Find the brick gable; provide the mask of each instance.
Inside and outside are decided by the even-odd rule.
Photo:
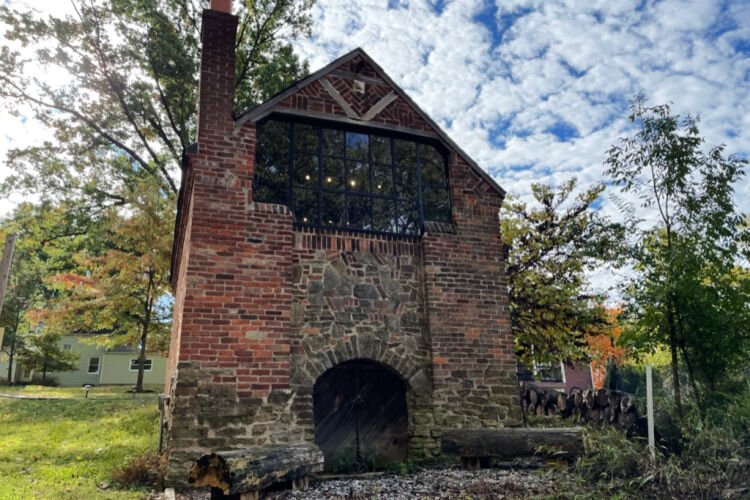
[[[166,434],[170,460],[169,483],[184,484],[186,469],[202,452],[317,439],[312,390],[317,380],[334,367],[363,360],[396,374],[404,382],[408,424],[408,453],[414,457],[437,455],[442,430],[454,427],[495,427],[518,424],[519,409],[498,214],[504,193],[387,76],[364,52],[357,50],[233,121],[231,116],[233,59],[235,17],[207,10],[204,17],[198,146],[187,158],[176,231],[173,282],[175,289],[174,320],[167,381]],[[255,165],[256,122],[274,113],[348,126],[440,141],[448,152],[451,223],[429,223],[423,235],[401,236],[295,227],[289,207],[259,202],[253,198],[252,182]],[[355,91],[355,79],[364,82],[365,92]]]

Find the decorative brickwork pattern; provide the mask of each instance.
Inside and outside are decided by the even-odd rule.
[[[360,233],[293,228],[293,215],[287,207],[252,201],[252,183],[255,148],[255,123],[232,118],[236,17],[206,10],[203,23],[198,147],[187,158],[176,229],[173,283],[175,290],[174,323],[166,385],[170,396],[165,412],[170,485],[185,486],[190,463],[205,452],[259,445],[314,440],[313,386],[323,373],[345,361],[370,360],[397,374],[406,386],[410,456],[438,454],[440,437],[444,428],[513,425],[518,423],[517,383],[497,215],[503,193],[455,151],[449,160],[453,223],[428,223],[423,237],[376,236]],[[312,112],[344,125],[353,121],[319,79],[323,77],[358,115],[363,116],[392,92],[398,96],[375,114],[371,123],[438,139],[443,137],[363,53],[358,53],[274,103],[270,113]],[[364,93],[354,91],[354,78],[365,83]]]

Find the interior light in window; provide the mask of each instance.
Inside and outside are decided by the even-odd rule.
[[[356,180],[353,179],[349,181],[351,187],[356,187]]]
[[[309,181],[310,179],[311,181],[311,176],[308,174],[305,175],[305,180]]]
[[[326,182],[330,184],[330,183],[334,182],[333,181],[332,177],[327,177],[326,180]]]

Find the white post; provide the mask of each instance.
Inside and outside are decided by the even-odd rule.
[[[7,236],[2,256],[2,261],[0,261],[0,313],[2,310],[5,297],[7,284],[10,272],[10,269],[16,236],[16,233],[12,233]]]
[[[655,460],[655,444],[654,421],[653,393],[652,380],[652,368],[650,365],[646,367],[647,403],[647,416],[648,438],[648,445],[652,460]]]

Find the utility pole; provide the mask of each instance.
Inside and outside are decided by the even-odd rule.
[[[6,241],[0,265],[0,313],[2,313],[7,286],[14,247],[16,237],[16,233],[11,233],[6,237]],[[15,348],[15,331],[14,333],[10,353],[8,368],[8,379],[7,383],[11,384],[12,369],[12,365]],[[4,335],[4,328],[0,327],[0,348],[1,348]]]
[[[2,312],[7,286],[14,247],[16,237],[16,233],[12,233],[7,236],[3,252],[2,259],[0,262],[0,313]]]

